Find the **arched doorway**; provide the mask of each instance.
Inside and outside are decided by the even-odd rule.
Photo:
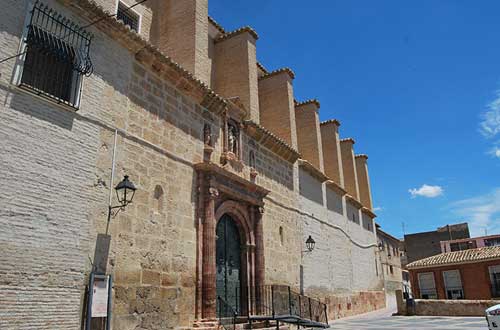
[[[238,311],[241,309],[241,285],[242,280],[241,237],[237,225],[231,216],[224,214],[218,222],[216,229],[216,296],[222,298],[225,303],[230,306],[233,310]],[[217,315],[223,315],[227,312],[225,309],[221,310],[218,302],[217,305]]]

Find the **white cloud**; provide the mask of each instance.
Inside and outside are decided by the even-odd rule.
[[[488,234],[493,234],[500,233],[500,188],[495,188],[491,193],[471,198],[458,201],[449,205],[455,215],[462,218],[469,223],[472,236],[481,236],[485,234],[485,230],[487,230]]]
[[[423,184],[420,188],[416,188],[410,189],[408,190],[412,196],[412,198],[414,198],[418,196],[421,196],[429,198],[434,198],[439,196],[443,194],[443,190],[442,187],[438,186],[433,186],[425,184]]]
[[[496,136],[500,133],[500,90],[496,92],[496,99],[487,105],[487,110],[483,113],[481,117],[482,121],[480,123],[480,131],[484,136],[488,138],[492,138]]]
[[[493,157],[500,158],[500,149],[499,147],[495,147],[491,149],[488,153],[489,154],[493,156]]]
[[[381,211],[384,209],[381,207],[374,207],[373,210],[375,212]]]

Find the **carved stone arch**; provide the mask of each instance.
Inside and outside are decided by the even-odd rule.
[[[225,213],[231,216],[235,222],[240,232],[240,236],[244,241],[247,246],[253,246],[255,242],[254,232],[253,232],[250,219],[247,208],[240,203],[232,200],[227,200],[222,203],[217,209],[215,213],[215,218],[218,222]]]

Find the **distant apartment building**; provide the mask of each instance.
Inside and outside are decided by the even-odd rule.
[[[376,225],[377,229],[377,238],[379,250],[379,267],[377,270],[377,274],[385,289],[387,306],[396,306],[396,298],[395,291],[403,289],[403,281],[400,254],[400,240],[380,229],[380,225]]]
[[[407,263],[411,263],[415,261],[436,255],[441,254],[441,241],[470,238],[469,228],[467,223],[460,223],[458,224],[448,225],[437,228],[437,230],[433,231],[404,235],[404,243]]]
[[[484,247],[496,246],[500,246],[500,234],[495,235],[484,236],[472,238],[458,239],[443,241],[440,242],[441,246],[441,253],[460,251],[477,248]]]

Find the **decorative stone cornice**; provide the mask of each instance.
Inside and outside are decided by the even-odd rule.
[[[212,25],[218,29],[221,34],[225,34],[226,32],[224,28],[214,19],[210,16],[208,16],[208,20]]]
[[[364,213],[371,217],[372,219],[377,217],[375,213],[373,213],[370,209],[366,207],[362,207],[361,210]]]
[[[364,208],[363,207],[362,203],[357,200],[357,199],[352,196],[348,194],[346,194],[346,200],[350,202],[357,208],[360,209]]]
[[[90,21],[96,22],[96,18],[101,18],[92,26],[97,28],[118,42],[126,49],[135,54],[138,61],[150,68],[188,96],[192,97],[204,107],[216,113],[223,111],[227,106],[226,100],[217,94],[204,83],[169,57],[164,54],[156,47],[151,44],[128,26],[119,21],[98,5],[94,1],[86,0],[57,0],[72,10],[79,16]]]
[[[237,29],[233,31],[227,32],[224,34],[215,39],[215,42],[220,42],[238,35],[244,33],[248,33],[256,40],[258,40],[258,35],[254,29],[248,26],[246,26]]]
[[[245,201],[257,206],[264,206],[263,198],[271,191],[234,173],[214,163],[201,162],[194,165],[195,170],[209,175],[210,177],[208,184],[210,188],[217,192],[214,196],[219,196],[222,192],[234,198]]]
[[[309,99],[304,101],[298,102],[300,101],[295,100],[295,107],[298,107],[309,104],[313,104],[316,105],[317,108],[320,108],[320,102],[316,99]]]
[[[314,177],[315,178],[321,182],[321,183],[329,180],[329,178],[322,172],[306,160],[302,159],[299,159],[299,166]]]
[[[355,140],[352,138],[343,138],[345,139],[341,139],[340,142],[352,142],[350,143],[355,144]]]
[[[355,155],[355,158],[364,158],[366,161],[368,158],[369,157],[365,154],[359,154]]]
[[[324,125],[333,124],[337,126],[338,128],[341,124],[340,121],[339,121],[336,119],[331,119],[324,121],[320,123],[320,125]]]
[[[244,122],[245,129],[249,136],[250,136],[263,145],[280,156],[284,159],[292,163],[294,163],[300,156],[299,152],[290,146],[283,140],[271,132],[260,125],[252,121],[248,120]]]
[[[347,191],[334,181],[330,179],[325,182],[327,187],[330,188],[335,191],[341,195],[343,195],[347,194]]]
[[[290,68],[286,67],[282,68],[268,72],[259,78],[259,80],[265,79],[282,73],[287,73],[293,81],[294,77],[295,79],[295,74]]]

